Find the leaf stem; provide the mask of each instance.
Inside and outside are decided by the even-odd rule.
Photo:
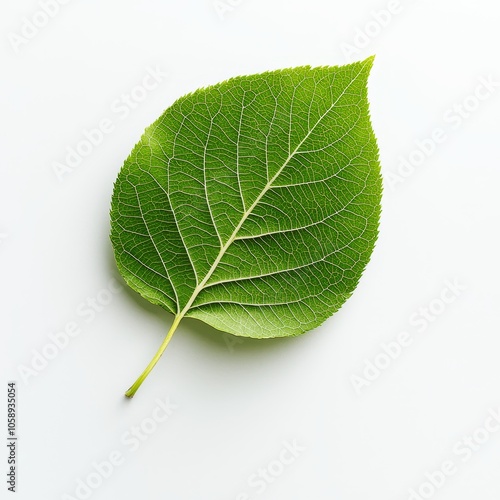
[[[176,315],[172,324],[165,338],[151,361],[146,368],[130,388],[126,391],[125,396],[132,398],[135,394],[143,382],[149,374],[156,364],[162,355],[169,343],[180,322],[184,315],[179,314]]]

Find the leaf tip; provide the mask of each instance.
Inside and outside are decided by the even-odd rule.
[[[376,57],[376,54],[372,54],[363,61],[362,64],[368,66],[368,70],[371,70],[372,67]]]

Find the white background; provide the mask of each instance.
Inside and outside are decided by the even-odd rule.
[[[75,487],[115,450],[124,459],[91,495],[91,499],[214,500],[293,500],[404,500],[423,487],[421,498],[499,500],[500,432],[481,430],[490,412],[500,407],[499,271],[498,266],[500,88],[497,83],[480,101],[473,96],[482,79],[500,82],[500,10],[493,0],[404,0],[383,29],[372,13],[388,8],[388,1],[274,0],[242,0],[220,17],[211,0],[70,1],[25,43],[18,44],[24,24],[41,10],[35,0],[4,0],[1,17],[1,132],[0,261],[2,292],[2,382],[18,381],[18,499],[80,498]],[[293,340],[232,342],[230,338],[198,322],[184,320],[160,362],[132,401],[122,396],[156,351],[173,318],[125,288],[91,317],[88,299],[110,299],[106,289],[111,278],[122,284],[111,255],[108,214],[113,182],[122,164],[146,127],[180,95],[231,76],[299,65],[334,65],[365,58],[374,52],[377,56],[369,83],[372,119],[379,142],[385,184],[380,239],[358,289],[341,311],[316,330]],[[54,162],[64,163],[68,147],[75,147],[105,117],[112,121],[115,129],[60,182],[54,171]],[[367,361],[384,362],[382,346],[406,330],[413,342],[357,392],[352,375],[363,377]],[[149,425],[159,397],[178,406],[134,451],[122,439],[133,426]],[[166,74],[133,110],[117,112],[116,100],[141,83],[150,66]],[[49,335],[62,331],[68,322],[76,322],[81,332],[34,374],[25,375],[37,353],[52,353]],[[448,460],[456,467],[440,488],[425,486],[426,477]],[[429,139],[437,127],[447,136],[423,161],[415,141]],[[306,449],[281,470],[277,462],[286,440]],[[277,473],[264,491],[247,481],[268,465]],[[447,305],[439,298],[449,279],[465,288]],[[401,174],[401,158],[413,155],[420,164],[395,183],[387,181]],[[6,394],[1,399],[0,436],[5,436]],[[469,457],[461,441],[471,434],[475,450]],[[7,450],[2,443],[1,470],[6,473]],[[428,321],[419,316],[430,304],[434,313]],[[464,102],[469,109],[459,121],[456,109]],[[11,498],[2,479],[0,498]],[[364,28],[371,33],[361,49]],[[356,51],[346,56],[346,44]]]

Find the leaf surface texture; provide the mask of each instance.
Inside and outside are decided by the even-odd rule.
[[[181,97],[147,130],[126,161],[116,181],[112,202],[112,238],[117,264],[127,283],[144,297],[179,317],[195,317],[218,329],[241,336],[264,338],[297,335],[319,325],[339,308],[353,292],[370,257],[377,237],[381,195],[381,183],[377,144],[370,122],[367,95],[367,80],[373,59],[340,67],[301,67],[235,78]]]

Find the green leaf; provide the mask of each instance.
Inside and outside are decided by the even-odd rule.
[[[144,134],[121,169],[115,185],[111,213],[111,236],[117,265],[127,284],[149,301],[175,314],[171,329],[151,363],[126,394],[131,398],[161,355],[182,318],[191,316],[233,335],[260,338],[282,337],[300,334],[315,327],[339,309],[354,290],[368,262],[377,237],[382,187],[376,140],[370,123],[366,85],[373,58],[340,67],[301,67],[236,78],[198,90],[177,100]]]

